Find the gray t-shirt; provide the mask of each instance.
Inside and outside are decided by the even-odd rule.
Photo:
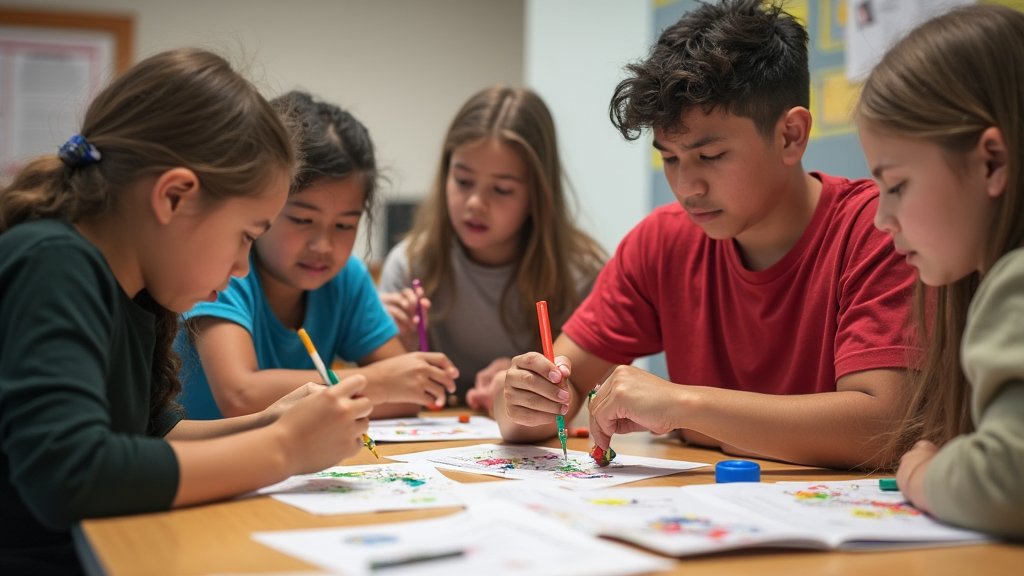
[[[518,295],[514,286],[506,300],[507,317],[512,325],[510,331],[502,324],[500,310],[503,291],[515,269],[515,264],[495,267],[484,266],[473,262],[459,244],[455,244],[452,251],[453,281],[457,295],[457,306],[451,304],[453,295],[448,287],[443,285],[432,299],[431,320],[428,331],[431,350],[444,352],[461,372],[457,382],[457,393],[461,403],[467,391],[473,387],[477,372],[488,366],[495,358],[515,356],[531,350],[536,336],[516,311]],[[392,249],[385,260],[379,282],[379,293],[392,293],[411,286],[413,277],[407,257],[408,240],[404,240]],[[593,286],[593,278],[577,279],[581,301]],[[435,319],[439,313],[443,318]]]

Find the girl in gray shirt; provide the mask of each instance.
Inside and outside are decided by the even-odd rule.
[[[379,285],[382,300],[398,326],[407,349],[418,348],[418,310],[423,309],[429,348],[446,353],[459,370],[456,395],[449,399],[453,406],[464,402],[474,409],[490,410],[492,395],[513,355],[540,349],[535,307],[537,300],[547,300],[555,333],[589,292],[606,255],[597,243],[574,225],[566,200],[553,120],[543,100],[532,91],[495,85],[473,95],[458,112],[447,132],[434,185],[418,212],[412,232],[386,257]],[[422,287],[412,290],[412,280],[419,279]]]

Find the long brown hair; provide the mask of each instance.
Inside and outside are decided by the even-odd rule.
[[[53,217],[75,223],[97,219],[119,208],[124,193],[140,178],[176,167],[188,167],[199,176],[204,200],[214,204],[231,197],[256,195],[272,171],[294,170],[295,154],[292,140],[276,113],[254,87],[219,56],[200,49],[178,49],[157,54],[133,66],[96,96],[87,110],[80,133],[102,153],[100,162],[86,166],[68,167],[55,156],[38,158],[28,164],[0,194],[0,234],[23,221]],[[180,362],[172,347],[178,324],[177,315],[156,302],[144,290],[134,300],[156,315],[156,343],[153,360],[150,417],[151,426],[161,412],[173,406],[181,387],[177,374]]]
[[[535,301],[548,300],[553,328],[556,332],[581,299],[576,279],[595,277],[605,258],[604,252],[596,242],[573,224],[567,202],[553,119],[548,108],[539,96],[528,89],[492,86],[473,95],[457,113],[447,132],[432,190],[419,210],[409,238],[408,256],[417,276],[421,278],[426,295],[431,298],[444,283],[453,291],[451,252],[457,239],[446,206],[446,189],[452,153],[460,147],[489,138],[496,138],[516,149],[527,167],[527,186],[530,199],[530,214],[525,223],[515,271],[503,292],[501,302],[501,318],[506,330],[527,328],[537,335]],[[514,286],[520,299],[515,308],[519,312],[514,320],[507,317],[507,299]],[[443,319],[446,310],[431,310],[431,315]]]
[[[989,269],[1002,255],[1024,244],[1024,183],[1019,172],[1024,161],[1024,97],[1024,13],[995,5],[978,5],[958,9],[924,23],[889,50],[867,79],[855,112],[860,121],[883,133],[923,140],[940,146],[954,168],[965,152],[976,146],[983,131],[994,126],[1001,130],[1009,155],[1007,189],[1000,199],[981,269]],[[980,282],[979,273],[974,273],[951,284],[933,289],[919,284],[915,300],[919,332],[927,351],[920,370],[913,375],[906,417],[890,443],[895,457],[913,442],[921,437],[940,444],[972,429],[968,399],[968,385],[960,360],[960,348],[969,306]]]

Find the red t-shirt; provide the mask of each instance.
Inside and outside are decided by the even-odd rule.
[[[709,239],[676,203],[656,209],[626,236],[599,276],[593,290],[562,329],[580,347],[609,362],[628,365],[633,359],[665,351],[669,375],[672,382],[777,394],[798,394],[834,391],[837,378],[861,370],[909,367],[914,349],[908,345],[914,270],[892,249],[888,237],[873,227],[878,191],[872,181],[842,179],[814,173],[823,184],[820,199],[808,227],[789,253],[769,269],[756,271],[745,269],[734,241]]]

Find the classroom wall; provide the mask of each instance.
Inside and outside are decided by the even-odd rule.
[[[546,99],[556,117],[564,166],[576,195],[580,224],[611,252],[624,234],[647,213],[651,194],[648,173],[649,141],[625,142],[608,122],[607,105],[625,62],[644,56],[651,40],[651,0],[620,2],[616,0],[293,0],[290,4],[274,0],[31,0],[0,0],[0,6],[129,14],[135,16],[135,58],[187,43],[211,48],[248,67],[247,73],[271,96],[298,86],[347,107],[369,127],[388,179],[382,195],[385,200],[416,201],[426,192],[434,175],[439,147],[448,123],[465,98],[483,86],[499,82],[533,87]],[[373,261],[384,258],[384,211],[375,215]]]
[[[579,201],[579,224],[611,253],[625,234],[648,213],[651,190],[647,171],[650,140],[646,138],[633,142],[626,142],[609,122],[608,105],[615,87],[623,77],[623,65],[644,56],[650,46],[652,11],[648,0],[558,0],[526,0],[524,82],[538,91],[552,110],[557,126],[563,162]]]
[[[300,87],[349,108],[369,128],[389,182],[384,188],[385,198],[419,198],[430,185],[446,126],[467,97],[485,85],[501,82],[520,86],[523,81],[524,22],[522,0],[259,0],[42,0],[22,1],[0,0],[0,6],[36,10],[98,11],[135,15],[135,59],[182,44],[208,47],[248,67],[247,74],[270,96]],[[382,228],[378,226],[373,259],[382,259]]]

